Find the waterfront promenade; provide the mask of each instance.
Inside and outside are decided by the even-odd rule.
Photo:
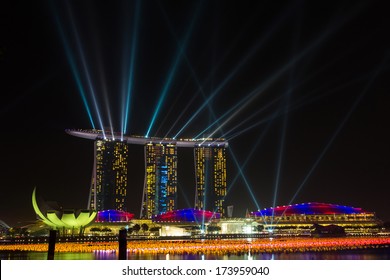
[[[383,248],[390,247],[390,237],[343,237],[339,238],[274,238],[227,240],[193,240],[171,241],[131,241],[127,243],[127,252],[135,254],[219,254],[223,255],[228,254],[240,254],[249,252],[254,253],[277,253],[282,252],[286,253],[303,252],[317,252],[341,250],[367,249],[374,248]],[[97,252],[101,251],[114,252],[118,252],[118,242],[85,242],[81,243],[73,242],[56,243],[55,252]],[[0,251],[18,251],[41,252],[46,252],[48,248],[48,244],[42,243],[40,244],[8,244],[0,245]]]

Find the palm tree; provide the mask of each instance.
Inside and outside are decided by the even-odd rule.
[[[139,224],[135,224],[132,229],[133,229],[133,232],[134,230],[137,234],[141,228],[141,227]]]
[[[89,231],[92,233],[101,232],[101,229],[97,227],[92,227],[92,229],[91,227]]]
[[[145,233],[145,231],[148,231],[149,227],[147,224],[143,223],[141,226],[143,232]]]

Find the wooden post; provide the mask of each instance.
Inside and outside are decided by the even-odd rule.
[[[50,230],[49,238],[48,251],[48,255],[47,259],[50,260],[54,260],[55,245],[56,241],[56,237],[57,231],[55,230]]]
[[[119,230],[119,254],[118,259],[121,260],[127,260],[127,230],[125,229],[121,229],[123,230]]]

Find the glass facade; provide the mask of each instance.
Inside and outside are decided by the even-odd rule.
[[[150,219],[154,215],[171,211],[176,210],[177,184],[177,146],[170,144],[160,144],[150,143],[145,145],[145,180],[142,201],[141,217]]]
[[[207,210],[224,215],[224,198],[226,195],[226,188],[227,184],[226,177],[226,147],[217,147],[198,147],[194,148],[195,171],[196,181],[195,209]]]
[[[95,159],[88,205],[90,209],[99,211],[112,209],[115,210],[126,211],[126,200],[127,178],[127,168],[128,147],[126,143],[117,141],[103,140],[95,140]]]
[[[88,209],[97,211],[110,210],[126,211],[126,200],[128,180],[128,144],[139,144],[144,146],[144,153],[145,173],[140,214],[140,218],[149,219],[156,215],[177,210],[177,147],[194,148],[195,180],[196,191],[194,209],[212,211],[224,216],[224,199],[227,191],[226,172],[226,150],[229,144],[223,139],[188,139],[148,138],[136,136],[126,136],[122,141],[111,139],[103,139],[104,135],[98,131],[78,130],[69,132],[75,136],[94,140],[94,162],[88,204]]]

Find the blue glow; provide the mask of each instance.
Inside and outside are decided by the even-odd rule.
[[[167,138],[170,133],[172,130],[182,117],[184,115],[188,108],[192,103],[195,100],[196,96],[197,95],[192,95],[192,97],[191,99],[183,109],[184,110],[180,110],[180,114],[176,117],[174,122],[171,126],[170,128],[165,135],[164,138]],[[174,136],[173,139],[176,139]]]
[[[247,164],[254,153],[258,146],[262,141],[267,133],[270,127],[272,122],[269,122],[266,127],[258,138],[256,142],[249,153],[246,157],[245,161],[240,165],[237,164],[237,166],[241,168],[241,172],[237,173],[233,180],[231,181],[230,185],[227,189],[227,193],[225,196],[230,193],[230,191],[240,176],[244,178],[243,172]],[[252,198],[253,200],[254,198],[254,194]],[[264,222],[266,223],[265,219]],[[256,208],[259,209],[259,208],[260,207]]]
[[[122,130],[121,128],[122,137],[123,139],[123,134],[127,134],[128,125],[128,121],[130,113],[129,111],[130,109],[131,98],[133,85],[134,75],[135,56],[138,36],[138,30],[140,14],[140,10],[141,2],[138,0],[136,2],[135,16],[134,18],[133,29],[133,33],[131,50],[130,63],[130,67],[128,81],[125,104],[124,115],[122,118]]]
[[[196,139],[202,137],[203,134],[216,124],[220,124],[219,123],[222,119],[228,115],[237,108],[249,98],[249,96],[246,96],[246,97],[242,99],[227,111],[217,119],[215,117],[215,121],[213,122],[207,127],[199,133],[194,137]]]
[[[103,67],[101,67],[99,68],[100,72],[100,76],[101,86],[104,98],[105,107],[107,112],[110,128],[112,140],[115,140],[114,131],[111,115],[111,112],[109,104],[108,94],[106,85],[103,73]]]
[[[280,183],[281,173],[283,158],[285,146],[286,132],[287,128],[289,99],[290,99],[291,89],[291,85],[290,88],[286,91],[284,101],[283,108],[284,106],[284,116],[281,131],[282,129],[281,134],[279,148],[276,177],[274,190],[273,203],[273,207],[275,207]],[[273,215],[272,218],[271,225],[273,222]]]
[[[182,44],[179,45],[178,53],[177,54],[173,64],[170,70],[165,84],[161,93],[155,110],[151,120],[150,124],[146,133],[146,137],[149,137],[149,135],[158,115],[162,105],[169,90],[175,74],[185,48],[188,42],[188,40],[192,32],[193,27],[198,14],[199,8],[201,6],[198,6],[192,21],[184,39]]]
[[[166,165],[161,165],[158,169],[159,184],[158,189],[158,213],[162,213],[167,211],[168,210],[167,199],[167,195],[168,189],[167,191],[168,175],[168,166]]]
[[[209,211],[193,209],[189,208],[190,209],[181,209],[159,214],[152,217],[152,221],[155,222],[162,222],[166,221],[175,222],[196,222],[198,225],[198,222],[201,218],[208,222],[212,219],[220,219],[220,214]]]
[[[250,159],[254,153],[258,146],[262,141],[267,133],[270,127],[272,122],[269,122],[266,127],[262,132],[262,133],[258,138],[256,142],[252,147],[251,151],[249,153],[246,157],[245,161],[240,165],[242,170],[242,172],[245,168]],[[230,185],[227,190],[227,193],[229,193],[231,189],[234,185],[240,176],[240,173],[237,173],[234,178],[231,182]]]
[[[102,211],[99,211],[97,215],[96,222],[127,222],[133,219],[134,218],[134,214],[128,212],[117,210],[106,210]]]
[[[276,216],[289,215],[331,215],[338,214],[336,215],[345,214],[357,214],[366,213],[360,208],[353,207],[347,206],[342,206],[333,204],[312,202],[313,203],[306,203],[284,206],[273,207],[251,213],[256,216],[271,216],[278,215]]]
[[[354,11],[354,12],[343,17],[342,17],[340,21],[328,27],[328,29],[323,32],[319,38],[318,38],[292,59],[287,63],[265,82],[252,92],[258,91],[256,95],[263,91],[293,65],[300,60],[311,51],[316,47],[330,35],[336,28],[340,26],[353,16],[358,11]],[[262,45],[266,38],[267,39],[271,36],[276,27],[276,24],[271,31],[266,34],[266,36],[254,46],[240,62],[236,68],[228,75],[214,92],[205,101],[176,134],[174,137],[177,138],[178,136],[208,104],[219,92],[230,80],[249,59],[256,53],[258,48]]]
[[[183,110],[181,110],[181,114],[177,117],[175,121],[171,126],[171,127],[167,133],[166,132],[165,138],[166,136],[167,138],[171,131],[184,114],[199,92],[201,92],[204,98],[205,99],[206,99],[204,91],[196,74],[184,50],[183,52],[183,56],[188,67],[192,75],[192,77],[195,81],[198,86],[198,91],[194,94],[193,94],[191,99]],[[168,15],[165,12],[161,5],[160,6],[163,12],[164,17],[169,27],[169,29],[172,35],[175,39],[178,44],[180,48],[180,44],[170,22]],[[216,118],[213,109],[211,106],[211,103],[208,103],[208,107],[214,118],[215,120]],[[173,138],[176,139],[175,135]],[[211,71],[212,73],[215,69]],[[196,138],[198,137],[194,137],[194,139]]]
[[[383,63],[388,60],[388,56],[386,59],[382,61],[382,65],[378,67],[370,80],[362,91],[357,97],[349,110],[346,115],[337,128],[329,141],[309,171],[293,196],[289,203],[290,204],[294,201],[296,197],[307,181],[317,166],[318,166],[322,159],[342,129],[347,122],[359,103],[367,92],[369,88],[375,79],[379,74],[383,67]]]
[[[183,131],[204,108],[209,105],[212,99],[222,90],[247,62],[251,59],[253,55],[257,53],[258,49],[268,40],[283,21],[287,14],[287,9],[275,23],[271,25],[271,29],[256,43],[239,63],[234,70],[230,72],[227,76],[212,93],[204,102],[195,112],[184,125],[175,135],[174,138],[177,138]]]
[[[257,97],[257,94],[261,93],[261,91],[254,95],[252,94],[257,92],[253,91],[252,93],[248,95],[246,99],[244,100],[245,102],[242,106],[240,102],[238,103],[241,107],[232,114],[221,124],[217,124],[219,125],[213,132],[209,134],[206,138],[212,138],[216,132],[220,130],[222,131],[222,127],[224,126],[230,121],[242,110],[249,104],[250,104],[252,100],[256,97]],[[266,110],[267,109],[281,97],[278,97],[252,114],[246,119],[242,121],[239,125],[241,125],[252,118],[256,115]],[[225,135],[230,132],[234,129],[232,129],[228,132],[222,134]],[[265,120],[262,120],[261,123],[265,123]]]
[[[100,113],[99,107],[97,102],[94,88],[92,84],[92,82],[89,71],[86,61],[82,46],[77,29],[74,22],[73,17],[69,3],[67,6],[74,35],[76,40],[77,48],[82,64],[85,76],[86,76],[87,81],[90,93],[98,120],[103,135],[106,140],[105,130],[104,132],[104,127]]]
[[[309,51],[327,37],[324,35],[317,40],[311,44],[298,55],[297,55],[270,77],[262,84],[260,85],[254,90],[249,94],[250,97],[241,108],[242,108],[249,104],[257,95],[261,93],[287,70],[298,61],[302,59]],[[245,177],[237,160],[234,154],[230,148],[231,154],[241,176],[242,176],[246,186],[250,194],[258,209],[259,209],[258,204],[251,188]],[[189,124],[196,115],[198,113],[202,110],[216,93],[220,87],[203,103],[203,104],[198,110],[196,114],[193,115],[190,119],[175,136],[176,138],[180,132]],[[226,123],[229,119],[228,120],[223,123]]]
[[[254,203],[255,203],[256,209],[260,209],[261,208],[257,201],[255,196],[249,183],[245,176],[244,176],[242,168],[237,159],[235,155],[232,150],[232,148],[229,149],[231,155],[238,170],[244,182]]]
[[[82,99],[83,103],[88,115],[92,128],[94,129],[96,128],[93,120],[91,112],[82,83],[80,77],[80,75],[76,66],[75,60],[73,55],[70,49],[69,44],[67,40],[59,18],[58,15],[56,17],[55,15],[56,25],[60,34],[60,37],[64,46],[65,52],[68,62],[70,65],[72,74],[76,82],[79,93]]]

